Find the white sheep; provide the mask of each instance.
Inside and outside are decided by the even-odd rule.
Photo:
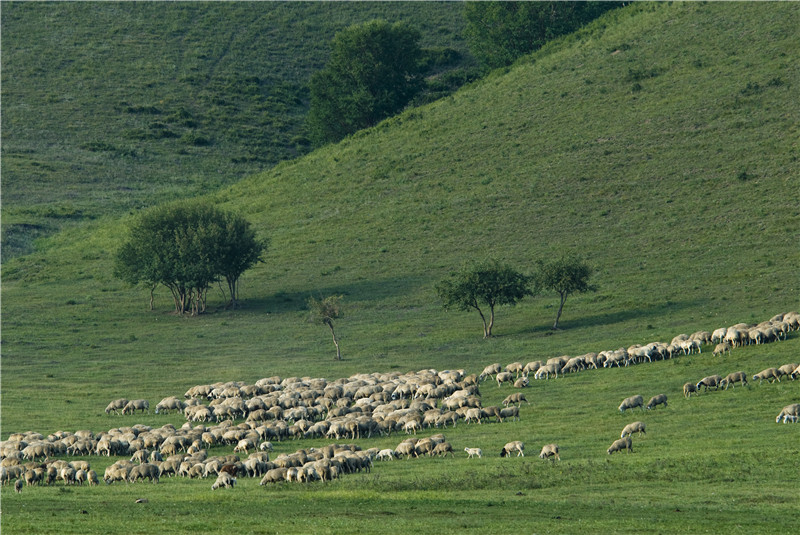
[[[653,396],[646,405],[646,409],[649,410],[662,403],[666,408],[667,404],[667,398],[666,394],[658,394],[660,395]]]
[[[149,413],[149,401],[142,399],[129,401],[122,410],[122,414],[134,414],[136,410],[140,410],[142,413],[147,412]]]
[[[779,414],[776,419],[776,424],[783,420],[783,423],[786,423],[790,421],[794,423],[800,418],[800,404],[791,404],[783,408]]]
[[[473,458],[471,457],[477,456],[478,458],[482,458],[482,450],[479,448],[473,448],[465,447],[464,449],[467,454],[468,454],[468,458]]]
[[[479,381],[483,381],[488,377],[494,377],[503,370],[499,363],[493,363],[493,364],[486,366],[482,372],[479,377]]]
[[[540,453],[539,457],[543,459],[552,457],[556,460],[560,460],[559,450],[559,446],[553,443],[552,444],[548,444],[543,447]]]
[[[515,451],[517,452],[517,457],[522,456],[524,457],[524,442],[516,440],[518,441],[513,441],[506,444],[501,451],[500,457],[504,457],[509,456]]]
[[[753,376],[753,381],[759,380],[759,385],[765,379],[770,380],[773,384],[776,380],[780,383],[780,372],[776,368],[772,367],[761,371]]]
[[[212,485],[211,489],[215,490],[219,488],[233,488],[236,483],[237,479],[227,472],[220,472],[217,477],[215,482]]]
[[[633,434],[633,433],[646,434],[646,426],[644,422],[639,421],[628,424],[624,427],[619,438],[623,438],[627,435],[629,436]]]
[[[716,345],[713,351],[713,356],[724,355],[726,352],[730,354],[732,347],[729,342],[723,342]]]
[[[381,450],[377,453],[376,458],[381,461],[389,460],[393,460],[395,457],[395,452],[391,448],[387,448]]]
[[[630,436],[627,436],[614,441],[607,451],[607,454],[611,454],[618,451],[622,451],[624,448],[628,452],[633,452],[632,445],[632,441]]]
[[[698,391],[696,385],[693,383],[689,382],[684,384],[683,389],[684,396],[685,398],[689,398],[690,397],[692,393],[697,393]]]
[[[632,409],[636,407],[640,407],[644,411],[644,406],[643,397],[640,395],[635,395],[624,399],[619,407],[619,411],[623,414],[626,409]]]
[[[496,380],[499,388],[504,383],[508,382],[513,383],[514,381],[514,377],[513,373],[509,372],[501,372],[496,375]]]

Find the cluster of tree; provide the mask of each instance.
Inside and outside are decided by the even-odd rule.
[[[489,68],[496,68],[508,65],[518,58],[536,50],[552,39],[572,32],[609,10],[622,6],[624,2],[585,2],[563,1],[537,2],[502,2],[465,2],[464,11],[467,24],[465,32],[471,50],[475,57]]]
[[[325,67],[314,74],[309,82],[310,102],[307,123],[310,138],[316,146],[337,141],[359,130],[372,126],[404,109],[426,86],[425,76],[437,63],[446,62],[448,54],[441,51],[422,49],[419,44],[421,36],[417,30],[403,22],[392,24],[382,19],[351,26],[337,33],[331,44],[331,54]],[[474,56],[488,69],[508,65],[521,56],[537,49],[551,39],[572,32],[610,9],[620,6],[622,2],[465,2],[464,9],[466,24],[465,33]],[[449,91],[476,77],[477,73],[455,73],[445,85]]]
[[[240,276],[261,259],[267,247],[266,240],[258,239],[249,222],[241,216],[221,210],[208,203],[192,202],[181,202],[153,208],[144,213],[131,225],[129,238],[120,246],[115,258],[114,273],[116,277],[133,285],[144,283],[150,287],[150,308],[154,306],[153,293],[158,285],[167,286],[173,297],[176,311],[180,314],[188,312],[199,314],[205,312],[207,293],[212,284],[222,280],[226,280],[229,296],[229,306],[236,308]]]
[[[495,307],[501,305],[514,305],[527,296],[535,295],[544,290],[555,291],[561,298],[553,329],[557,329],[564,305],[570,294],[596,290],[589,282],[593,269],[581,259],[564,257],[549,262],[537,261],[537,268],[533,274],[526,275],[507,265],[494,260],[463,268],[436,285],[436,290],[445,308],[453,308],[464,311],[473,310],[477,311],[483,323],[484,338],[491,337],[495,314]]]

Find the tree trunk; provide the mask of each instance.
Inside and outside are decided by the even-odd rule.
[[[483,313],[480,308],[476,306],[477,307],[475,307],[479,314],[483,323],[483,330],[484,334],[483,339],[487,338],[492,335],[491,334],[490,330],[491,332],[490,326],[487,325],[487,322],[485,317]]]
[[[490,305],[490,319],[488,327],[488,331],[486,334],[485,338],[493,336],[492,335],[492,331],[494,320],[494,307]]]
[[[567,294],[561,294],[560,305],[557,314],[555,322],[552,329],[557,331],[560,317],[561,316],[564,304],[567,298]]]
[[[332,322],[326,322],[330,329],[332,334],[333,342],[336,348],[336,355],[335,360],[340,361],[342,360],[339,344],[336,338],[333,325]]]

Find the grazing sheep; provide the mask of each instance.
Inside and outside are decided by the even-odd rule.
[[[143,480],[146,478],[156,484],[159,480],[160,471],[158,466],[149,463],[145,463],[131,468],[128,474],[128,482],[135,482],[138,478]]]
[[[766,379],[773,383],[776,381],[780,382],[780,372],[775,368],[771,367],[761,371],[753,376],[753,381],[758,380],[761,385],[762,380]]]
[[[556,444],[548,444],[542,447],[539,457],[543,459],[552,457],[556,460],[560,460],[559,450],[559,446]]]
[[[519,416],[519,406],[511,406],[507,407],[500,410],[500,419],[502,423],[506,418],[510,418],[515,421],[519,421],[520,417]]]
[[[524,443],[521,441],[513,441],[506,444],[501,451],[500,457],[504,457],[509,456],[515,451],[517,452],[517,457],[522,456],[524,457]]]
[[[776,424],[783,420],[783,423],[791,422],[796,423],[800,417],[800,404],[791,404],[783,408],[779,414],[776,419]]]
[[[520,404],[523,402],[529,403],[524,394],[522,393],[513,393],[506,397],[503,402],[503,405],[507,406],[515,403]]]
[[[698,391],[696,385],[693,383],[689,382],[684,384],[683,389],[684,396],[685,398],[689,398],[690,397],[692,393],[697,393]]]
[[[471,457],[477,456],[478,458],[482,458],[482,450],[479,448],[473,448],[465,447],[464,449],[467,454],[468,454],[468,458],[473,458]]]
[[[624,427],[621,433],[620,437],[623,438],[627,435],[628,436],[632,435],[633,433],[646,434],[646,426],[644,422],[639,421],[628,424]]]
[[[271,483],[278,483],[286,480],[286,476],[289,468],[283,467],[279,467],[270,470],[265,474],[260,483],[261,486]]]
[[[649,401],[645,408],[649,410],[662,403],[666,408],[667,404],[667,396],[664,394],[660,394],[652,397]]]
[[[110,402],[106,408],[104,413],[109,414],[113,411],[116,414],[120,414],[120,411],[128,404],[129,400],[124,398],[122,398]]]
[[[549,379],[551,373],[556,379],[558,376],[558,374],[562,367],[557,363],[550,363],[542,366],[536,370],[534,377],[536,379]]]
[[[740,382],[744,385],[748,385],[746,372],[741,371],[729,373],[721,382],[720,386],[724,385],[725,390],[727,390],[729,386],[733,386],[735,390],[735,383]]]
[[[155,409],[155,414],[165,413],[169,413],[172,411],[183,412],[187,404],[180,400],[176,397],[173,396],[162,399],[157,405]]]
[[[14,484],[14,488],[17,493],[21,493],[22,492],[23,484],[23,480],[21,479],[17,479]]]
[[[713,351],[713,356],[724,355],[726,352],[730,354],[732,347],[729,342],[724,342],[716,345]]]
[[[136,410],[140,410],[143,414],[145,412],[149,413],[149,401],[142,399],[129,401],[122,410],[122,414],[134,414]]]
[[[627,436],[614,441],[607,451],[607,454],[611,454],[618,451],[622,451],[624,449],[628,452],[633,452],[632,445],[632,441],[630,436]]]
[[[495,363],[485,367],[483,371],[478,378],[480,383],[488,377],[494,377],[502,371],[501,365],[499,363]]]
[[[514,383],[514,388],[527,388],[529,385],[529,378],[526,376],[522,376],[517,379]]]
[[[216,480],[212,485],[211,489],[215,490],[219,488],[233,488],[237,480],[227,472],[220,472]]]
[[[623,414],[626,409],[632,409],[636,407],[640,407],[644,411],[644,406],[643,397],[640,395],[636,395],[624,399],[619,407],[619,411]]]
[[[436,445],[431,453],[432,456],[446,456],[449,452],[454,458],[454,454],[452,446],[450,443],[445,441]]]
[[[513,383],[514,381],[514,375],[509,372],[501,372],[496,375],[496,380],[499,388],[504,383],[508,382]]]
[[[715,391],[719,388],[722,378],[719,374],[705,377],[696,384],[696,388],[699,392],[700,387],[703,386],[706,392],[710,387],[714,387]]]
[[[794,363],[791,363],[780,366],[778,369],[778,373],[782,376],[789,376],[793,380],[795,379],[793,375],[795,370],[798,368],[798,364]]]

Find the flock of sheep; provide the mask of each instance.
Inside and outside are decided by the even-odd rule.
[[[714,354],[723,354],[741,345],[766,343],[784,339],[790,331],[800,329],[800,316],[793,311],[757,325],[740,324],[727,328],[675,337],[670,344],[654,343],[572,357],[564,356],[542,361],[488,365],[479,376],[462,370],[424,370],[409,373],[361,374],[332,381],[311,377],[265,378],[251,384],[232,382],[198,385],[187,390],[182,399],[175,396],[164,398],[155,406],[155,414],[181,412],[188,421],[178,429],[170,424],[157,428],[139,424],[96,434],[88,430],[55,433],[46,437],[34,432],[14,434],[0,444],[0,484],[14,481],[17,491],[25,484],[98,484],[99,478],[86,461],[50,460],[56,456],[97,455],[130,457],[108,466],[102,478],[105,482],[147,480],[157,482],[163,477],[217,477],[211,489],[234,486],[238,477],[261,477],[261,485],[283,481],[322,481],[371,468],[373,462],[430,455],[455,456],[454,449],[441,432],[418,440],[416,433],[422,429],[455,427],[459,422],[478,424],[520,419],[520,406],[528,401],[521,390],[508,395],[500,406],[482,406],[479,384],[491,378],[500,386],[509,383],[520,389],[529,386],[529,378],[546,379],[591,368],[625,366],[701,351],[704,344],[717,343]],[[270,458],[273,440],[316,438],[353,440],[400,432],[409,436],[392,449],[362,449],[356,445],[334,443],[320,449],[308,448]],[[745,372],[735,372],[723,377],[716,375],[683,386],[686,398],[698,390],[748,384]],[[120,398],[107,404],[106,414],[150,413],[148,400]],[[606,452],[632,451],[632,434],[646,434],[643,421],[628,424]],[[668,404],[665,393],[653,396],[645,406],[642,395],[627,397],[619,406],[620,413],[634,408],[649,409]],[[784,375],[794,379],[800,374],[800,367],[793,363],[754,374],[753,380],[779,381]],[[800,417],[800,403],[785,406],[775,421],[796,422]],[[499,456],[524,456],[524,442],[517,440],[506,443]],[[544,444],[539,456],[543,459],[560,459],[558,444]],[[222,445],[235,446],[233,455],[208,456],[209,448]],[[481,448],[465,447],[468,458],[484,456]]]

